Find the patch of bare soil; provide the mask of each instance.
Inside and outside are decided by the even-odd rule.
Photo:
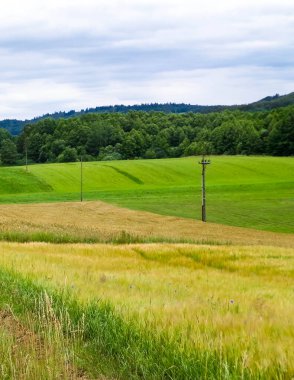
[[[50,351],[52,351],[45,341],[34,332],[29,329],[22,323],[18,319],[13,313],[10,309],[4,309],[0,311],[0,324],[14,339],[15,344],[12,348],[12,356],[18,355],[16,353],[22,350],[26,351],[29,349],[33,349],[34,358],[39,361],[40,360],[45,360],[46,356],[50,355]],[[69,379],[76,380],[88,380],[89,378],[82,369],[77,368],[70,364],[66,362],[66,372]],[[107,380],[104,378],[99,378],[99,380]]]

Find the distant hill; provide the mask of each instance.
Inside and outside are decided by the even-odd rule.
[[[266,97],[256,102],[245,105],[238,106],[237,108],[242,110],[245,111],[264,111],[271,110],[275,108],[284,107],[294,104],[294,92],[291,93],[286,95],[281,96],[278,94],[271,96]]]
[[[68,112],[56,112],[52,114],[47,114],[28,120],[7,119],[0,121],[0,127],[9,130],[12,135],[18,135],[26,124],[36,122],[46,118],[60,119],[61,118],[69,118],[89,113],[126,113],[132,111],[158,112],[171,113],[184,113],[189,112],[205,114],[215,112],[220,112],[227,109],[234,110],[241,109],[239,110],[251,112],[265,111],[294,104],[294,92],[281,96],[278,94],[266,97],[258,101],[249,104],[228,106],[220,105],[207,106],[199,105],[194,105],[182,103],[166,103],[162,104],[158,103],[135,105],[128,106],[124,105],[104,106],[100,106],[93,108],[89,108],[78,111],[72,110]]]
[[[221,111],[228,108],[227,106],[206,106],[185,104],[167,103],[163,104],[155,103],[150,104],[132,105],[97,106],[99,107],[83,109],[79,111],[72,110],[68,112],[56,112],[52,114],[47,114],[28,120],[7,119],[0,121],[0,127],[9,130],[12,135],[18,135],[26,124],[37,122],[43,119],[48,118],[58,119],[65,118],[65,119],[91,113],[126,113],[132,111],[157,112],[172,113],[184,113],[188,112],[201,113],[208,113]]]
[[[13,136],[20,134],[25,124],[31,122],[27,120],[25,121],[24,121],[13,119],[7,119],[0,121],[0,128],[4,128],[8,130]]]

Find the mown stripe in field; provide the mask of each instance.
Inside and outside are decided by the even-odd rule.
[[[142,180],[135,176],[131,174],[124,170],[118,168],[111,165],[105,165],[103,166],[108,167],[112,169],[118,173],[124,176],[129,179],[133,182],[137,184],[143,185],[145,183]]]

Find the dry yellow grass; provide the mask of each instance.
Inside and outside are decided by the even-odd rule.
[[[155,331],[165,329],[171,334],[177,333],[181,335],[183,343],[198,349],[211,350],[231,350],[244,361],[244,367],[261,368],[280,366],[290,373],[294,371],[294,353],[293,349],[294,333],[293,319],[294,311],[293,294],[294,248],[286,248],[255,246],[216,246],[177,244],[140,244],[119,246],[103,245],[53,245],[41,243],[18,244],[14,243],[0,243],[0,266],[25,274],[43,284],[69,288],[82,302],[95,299],[104,299],[110,301],[125,318],[137,318],[139,323]]]
[[[271,246],[294,247],[294,235],[260,231],[250,229],[234,227],[202,222],[184,218],[164,216],[141,211],[135,211],[117,207],[101,202],[86,202],[82,203],[71,202],[67,203],[30,204],[20,205],[0,205],[0,232],[19,232],[23,233],[42,232],[47,232],[59,235],[65,234],[79,238],[92,238],[101,241],[109,240],[123,232],[127,233],[133,236],[148,240],[177,241],[202,242],[245,245],[266,245]]]
[[[49,233],[57,236],[66,235],[82,239],[89,238],[99,241],[109,241],[123,233],[148,241],[187,242],[191,244],[141,244],[119,245],[93,244],[57,245],[41,243],[0,243],[0,268],[12,269],[43,284],[59,288],[68,287],[81,302],[100,299],[108,300],[125,319],[134,319],[143,329],[147,328],[154,332],[163,330],[172,335],[180,336],[180,344],[193,350],[228,352],[241,359],[243,366],[253,369],[280,368],[287,373],[294,373],[294,353],[292,348],[294,339],[293,317],[294,313],[293,290],[294,264],[294,235],[274,233],[214,224],[120,208],[101,202],[31,204],[21,205],[0,205],[0,233]]]
[[[10,309],[0,310],[0,379],[35,380],[43,379],[50,380],[89,380],[82,371],[75,367],[69,358],[69,342],[63,338],[60,329],[55,325],[53,329],[51,327],[51,335],[48,334],[40,336],[33,331],[34,324],[28,317],[25,323],[17,319]]]

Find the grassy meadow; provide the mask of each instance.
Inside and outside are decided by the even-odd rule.
[[[77,339],[65,330],[65,335],[72,344],[68,354],[73,362],[78,364],[81,371],[95,377],[102,373],[110,378],[181,379],[291,379],[294,374],[293,340],[294,336],[293,315],[294,311],[293,294],[294,249],[263,246],[218,246],[177,244],[89,245],[78,244],[68,245],[1,243],[0,272],[1,303],[10,304],[15,313],[23,315],[39,310],[40,304],[32,300],[41,296],[41,289],[46,289],[54,295],[49,308],[58,322],[65,313],[72,326],[81,323],[81,336]],[[61,289],[67,289],[75,301],[54,302],[54,296]],[[84,357],[93,358],[88,362]]]
[[[294,159],[265,157],[213,157],[207,172],[208,223],[199,222],[201,197],[201,168],[196,158],[102,162],[84,163],[84,202],[80,202],[80,168],[79,163],[32,165],[27,173],[23,167],[1,167],[0,173],[0,378],[5,380],[72,379],[77,380],[144,379],[161,380],[230,379],[289,380],[294,378],[294,287],[294,178]]]
[[[240,157],[224,156],[220,157],[212,157],[212,162],[207,171],[207,207],[208,221],[218,223],[279,232],[294,232],[293,221],[294,203],[294,159],[289,157]],[[84,199],[89,200],[102,200],[120,206],[132,209],[153,212],[160,214],[196,219],[200,219],[201,199],[201,168],[196,157],[175,159],[93,162],[84,163]],[[80,197],[80,168],[78,163],[56,164],[31,165],[27,174],[22,167],[0,168],[0,203],[20,203],[70,201],[78,201]]]

